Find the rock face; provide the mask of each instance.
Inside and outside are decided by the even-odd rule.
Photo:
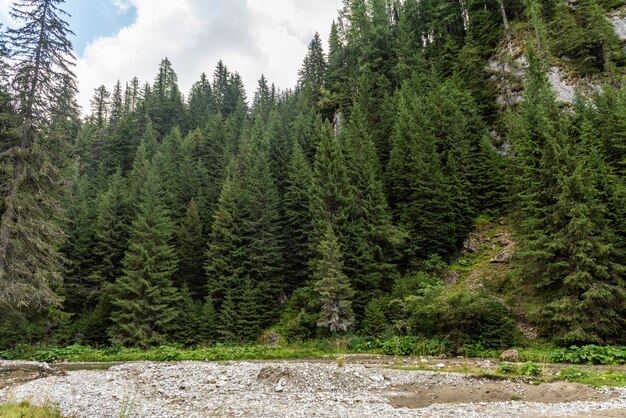
[[[500,252],[500,253],[490,260],[491,263],[509,263],[512,258],[512,254],[509,250],[505,250]]]
[[[622,8],[615,12],[609,16],[609,20],[613,26],[617,35],[621,40],[626,41],[626,7],[622,7]]]
[[[501,361],[513,362],[518,362],[519,360],[519,354],[518,350],[512,349],[504,351],[500,356]]]
[[[558,101],[565,103],[573,103],[575,98],[575,91],[572,85],[567,84],[565,77],[562,75],[560,70],[556,67],[550,67],[548,74],[549,81],[555,94]]]

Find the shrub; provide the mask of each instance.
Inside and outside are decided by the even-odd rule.
[[[388,355],[395,355],[406,356],[414,354],[416,350],[418,339],[412,336],[403,336],[399,337],[394,337],[383,342],[382,347],[384,353]]]
[[[575,346],[565,349],[554,349],[549,354],[550,361],[562,363],[585,364],[626,364],[626,347],[599,346],[593,345],[587,345],[581,347]]]
[[[387,327],[387,323],[381,302],[380,300],[374,299],[369,302],[365,310],[365,316],[362,325],[362,331],[365,336],[378,336],[384,333]]]

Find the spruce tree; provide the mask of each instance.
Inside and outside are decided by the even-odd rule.
[[[241,231],[242,225],[240,211],[243,194],[240,182],[236,177],[237,173],[234,161],[230,164],[227,176],[223,184],[209,237],[205,268],[207,279],[207,291],[221,316],[221,306],[227,295],[238,283],[239,278],[243,271],[243,264],[244,260],[242,235]]]
[[[322,90],[324,86],[325,75],[327,63],[325,58],[321,39],[319,33],[316,32],[308,47],[308,51],[301,68],[299,72],[298,85],[299,89],[305,97],[305,102],[311,107],[315,108],[318,106]]]
[[[320,127],[320,142],[315,157],[311,195],[311,210],[313,226],[311,241],[314,248],[326,233],[326,229],[329,224],[338,231],[346,224],[351,196],[351,192],[345,160],[339,141],[333,134],[331,126],[327,123]]]
[[[384,312],[380,300],[374,299],[367,304],[362,325],[363,334],[368,336],[379,337],[387,330],[387,324]]]
[[[312,171],[300,145],[295,143],[287,173],[287,188],[284,201],[285,221],[285,234],[286,238],[285,245],[286,279],[289,291],[293,291],[304,284],[309,276],[308,263],[312,256],[312,252],[309,243],[309,237],[312,227],[312,221],[310,209],[310,192],[312,181]]]
[[[244,190],[244,200],[241,206],[243,247],[241,249],[244,253],[243,274],[255,283],[265,283],[277,302],[285,290],[284,273],[284,253],[282,223],[279,210],[280,200],[272,177],[267,146],[263,138],[252,139],[250,153],[249,166],[242,179]]]
[[[117,279],[113,288],[114,295],[112,303],[114,307],[111,316],[113,324],[108,331],[111,339],[125,345],[145,347],[164,343],[175,329],[178,315],[177,306],[180,297],[172,283],[172,277],[176,270],[177,260],[174,248],[171,244],[174,228],[160,195],[160,187],[157,176],[153,172],[149,172],[144,184],[137,208],[137,217],[132,223],[128,247],[123,261],[124,275]]]
[[[351,278],[352,284],[357,293],[354,303],[354,308],[357,313],[362,313],[368,301],[377,293],[384,289],[389,290],[395,267],[389,262],[395,246],[401,243],[402,236],[392,224],[391,215],[383,189],[382,176],[375,145],[369,131],[365,117],[359,104],[355,104],[349,121],[340,135],[344,150],[346,166],[351,190],[348,212],[349,221],[345,223],[346,235],[345,239],[344,260],[346,274]]]
[[[243,284],[238,290],[240,295],[237,307],[237,314],[236,327],[238,337],[244,341],[253,341],[257,339],[262,329],[262,321],[264,318],[260,315],[262,310],[259,303],[260,299],[260,295],[258,290],[251,280],[245,280]]]
[[[175,279],[178,287],[187,286],[192,297],[197,300],[202,299],[206,296],[206,277],[204,271],[204,263],[205,243],[202,224],[196,202],[192,199],[187,210],[187,214],[177,231],[177,249],[179,261],[178,270],[175,275]]]
[[[95,236],[93,252],[99,257],[99,273],[105,281],[111,282],[122,275],[122,261],[126,250],[132,210],[127,189],[127,183],[118,170],[109,180],[109,188],[99,196],[96,205],[96,217],[94,226]]]
[[[396,220],[409,234],[402,267],[407,268],[413,263],[434,254],[445,256],[450,254],[456,249],[458,236],[455,225],[451,222],[454,216],[452,196],[448,188],[448,180],[445,175],[437,148],[437,138],[428,128],[430,123],[429,114],[424,99],[413,95],[411,87],[407,86],[401,92],[389,163],[386,172],[390,193],[390,199]]]
[[[354,314],[350,303],[354,293],[347,277],[343,272],[343,265],[341,259],[341,252],[338,241],[331,225],[327,224],[322,238],[317,247],[317,258],[314,263],[313,271],[314,289],[319,295],[321,306],[317,326],[332,333],[348,331],[354,324]]]
[[[60,201],[64,193],[61,168],[65,159],[68,140],[50,121],[53,116],[61,114],[69,115],[72,111],[68,106],[76,89],[72,67],[75,63],[69,38],[72,33],[64,19],[66,14],[60,7],[63,0],[20,0],[15,2],[10,12],[13,19],[21,24],[20,28],[7,30],[11,62],[11,82],[20,129],[19,136],[14,142],[3,145],[0,164],[6,174],[1,191],[3,204],[0,220],[0,304],[11,309],[42,310],[58,304],[60,300],[52,289],[60,283],[63,258],[59,250],[64,238],[60,225],[62,221]]]
[[[217,319],[218,319],[216,329],[217,329],[217,333],[221,341],[231,342],[240,341],[240,337],[237,332],[237,318],[238,316],[236,308],[236,302],[234,298],[234,291],[232,288],[228,288],[225,293],[219,311]]]

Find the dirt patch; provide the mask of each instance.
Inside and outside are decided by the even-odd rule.
[[[16,386],[23,383],[33,380],[37,377],[38,373],[36,370],[29,369],[23,368],[8,368],[6,369],[0,369],[0,389]]]
[[[391,405],[397,408],[423,408],[435,404],[455,404],[516,401],[533,402],[548,404],[565,403],[579,401],[605,402],[617,398],[616,394],[603,394],[594,389],[584,385],[573,383],[559,382],[536,385],[519,382],[477,382],[473,386],[430,386],[417,387],[413,385],[403,386],[393,388],[403,394],[389,398]]]

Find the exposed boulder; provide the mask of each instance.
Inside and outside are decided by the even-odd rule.
[[[508,362],[518,362],[520,357],[519,356],[519,351],[515,349],[510,349],[501,353],[500,358],[500,360]]]
[[[508,250],[504,250],[500,252],[500,253],[490,260],[491,263],[509,263],[512,258],[512,252]]]

